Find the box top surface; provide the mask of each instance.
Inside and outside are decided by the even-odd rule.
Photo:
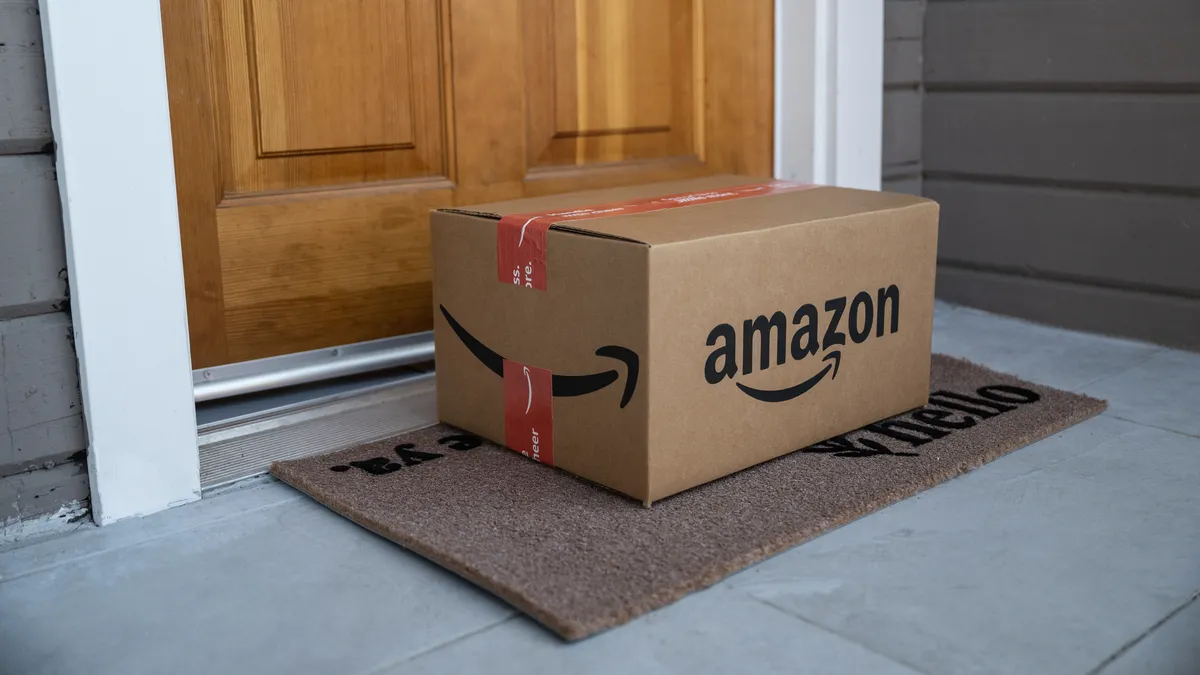
[[[530,198],[440,210],[480,217],[491,221],[507,216],[533,216],[543,214],[554,223],[551,229],[604,237],[657,246],[817,221],[858,214],[898,209],[929,202],[921,197],[900,194],[819,186],[755,194],[755,186],[770,182],[754,178],[721,175],[680,181],[656,183]],[[600,214],[576,220],[567,213],[580,209],[606,210],[621,204],[635,208],[615,209],[608,215]],[[664,209],[642,204],[645,200],[672,195],[687,195]],[[689,202],[693,192],[701,203]],[[704,201],[713,195],[722,201]]]

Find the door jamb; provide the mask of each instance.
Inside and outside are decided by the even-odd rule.
[[[881,188],[884,18],[883,0],[775,0],[775,135],[774,174],[778,178],[870,190]]]
[[[62,205],[73,328],[89,447],[88,463],[93,519],[102,525],[132,516],[148,514],[200,498],[199,464],[174,167],[158,0],[128,0],[117,11],[110,3],[63,0],[39,0],[60,197]]]
[[[39,0],[72,299],[71,308],[89,445],[88,464],[94,520],[102,525],[196,500],[200,493],[198,450],[183,271],[159,0],[128,0],[117,13],[106,4],[65,0]],[[774,174],[779,178],[879,190],[881,169],[883,0],[775,0],[775,93]]]

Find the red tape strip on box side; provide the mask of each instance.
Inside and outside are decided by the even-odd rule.
[[[505,443],[509,448],[547,465],[554,466],[552,394],[552,373],[548,370],[505,360],[503,364],[503,377],[505,420]]]
[[[546,262],[547,258],[546,235],[552,225],[572,221],[649,212],[724,201],[741,198],[774,194],[814,188],[819,186],[788,181],[772,181],[762,183],[715,190],[690,192],[569,210],[507,215],[500,219],[497,230],[497,247],[498,281],[538,290],[545,290],[547,285]]]

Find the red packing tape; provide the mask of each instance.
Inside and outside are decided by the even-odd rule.
[[[552,392],[552,373],[548,370],[507,360],[503,361],[503,377],[505,420],[505,443],[507,447],[547,465],[554,466]]]
[[[547,258],[546,235],[552,225],[572,221],[658,211],[743,198],[789,192],[818,187],[814,185],[785,181],[769,182],[714,190],[700,191],[626,201],[606,205],[569,210],[506,215],[500,218],[497,230],[497,269],[499,282],[544,291],[547,286]]]

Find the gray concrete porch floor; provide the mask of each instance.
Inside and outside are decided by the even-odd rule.
[[[1044,327],[963,308],[938,305],[934,348],[1042,383],[1108,398],[1108,413],[795,548],[659,611],[576,645],[564,644],[498,600],[402,549],[332,514],[282,484],[261,481],[167,512],[101,529],[92,527],[0,553],[0,674],[331,673],[350,675],[409,673],[971,673],[1200,674],[1200,369],[1200,354]]]

